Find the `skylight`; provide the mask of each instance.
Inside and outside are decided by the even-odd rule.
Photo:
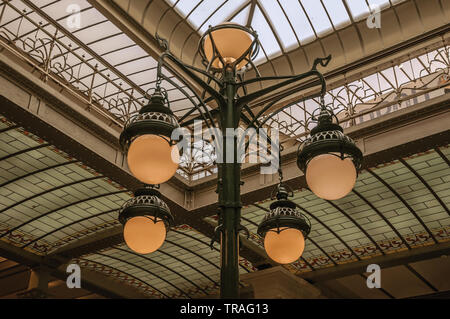
[[[323,3],[326,9],[326,11],[329,15],[333,25],[335,29],[338,29],[350,24],[350,19],[344,5],[341,1],[331,0],[323,0]]]
[[[45,52],[49,51],[54,36],[56,45],[50,56],[50,74],[64,78],[63,85],[70,84],[85,96],[91,95],[92,99],[100,104],[102,109],[123,119],[139,108],[140,104],[145,103],[144,95],[147,90],[154,87],[156,78],[156,60],[151,56],[85,0],[77,0],[81,10],[81,28],[71,29],[66,25],[69,14],[66,10],[72,0],[55,1],[51,0],[32,1],[28,0],[15,0],[1,3],[5,9],[0,25],[0,36],[4,38],[21,53],[27,54],[36,60],[36,64],[45,63]],[[209,1],[167,0],[181,14],[186,14],[186,18],[200,34],[210,25],[215,25],[225,21],[232,21],[251,26],[258,32],[262,48],[256,62],[260,63],[291,50],[337,29],[351,24],[359,13],[352,0],[345,1],[331,0],[259,0],[254,2],[246,0]],[[448,67],[448,50],[441,52],[441,57],[435,57],[433,52],[372,74],[344,86],[329,90],[326,96],[327,103],[334,103],[337,113],[344,114],[349,103],[355,106],[373,101],[380,96],[393,96],[396,90],[406,90],[402,85]],[[289,107],[267,124],[280,127],[286,136],[297,138],[305,134],[309,126],[308,120],[318,105],[318,100],[308,100]],[[168,90],[172,108],[178,117],[182,117],[192,107],[183,94],[168,83],[163,83],[164,87]],[[185,171],[191,173],[204,164],[202,156],[191,154],[197,163]],[[365,1],[361,3],[369,10],[369,5],[377,4],[385,7],[394,1]],[[38,42],[33,48],[33,41],[37,39],[44,41],[42,45]],[[214,168],[209,166],[207,175],[214,173]],[[447,61],[440,64],[432,62],[440,60]],[[173,81],[180,84],[179,80],[172,77]]]
[[[280,39],[282,43],[284,49],[290,49],[297,45],[297,40],[294,31],[290,25],[288,19],[284,13],[282,7],[278,3],[271,0],[261,0],[260,2],[265,13],[269,18],[270,23],[273,25],[277,25],[278,29],[274,31]],[[256,26],[254,30],[259,30]],[[276,17],[276,20],[272,20]],[[260,31],[263,32],[263,30]]]
[[[73,1],[69,0],[56,1],[52,0],[42,0],[36,1],[24,0],[22,1],[12,1],[5,7],[2,19],[1,32],[11,39],[16,38],[17,45],[39,60],[41,55],[47,52],[51,52],[52,58],[50,63],[51,71],[56,73],[81,91],[91,95],[93,99],[114,115],[125,120],[129,114],[136,111],[145,101],[144,96],[149,89],[155,86],[157,61],[105,17],[86,0]],[[181,116],[185,113],[186,98],[180,92],[167,84],[170,103],[176,115]],[[69,19],[73,13],[70,9],[74,4],[79,13],[80,26],[71,26]],[[42,38],[46,44],[41,47],[31,45],[35,38]],[[55,35],[57,42],[51,51],[50,40]]]
[[[445,76],[450,64],[449,47],[445,46],[406,61],[398,65],[384,69],[342,86],[328,90],[325,96],[325,103],[333,108],[341,121],[354,112],[381,106],[400,97],[406,98],[410,94],[411,98],[397,104],[394,108],[386,107],[381,113],[379,109],[376,116],[418,103],[440,94],[444,94],[445,90],[440,90],[440,78]],[[312,114],[319,106],[319,99],[311,99],[291,105],[275,116],[269,123],[272,127],[278,127],[282,133],[293,138],[301,137],[307,133],[306,128],[312,129],[312,123],[305,124]],[[356,124],[373,118],[373,115],[366,118],[361,117],[356,120]],[[349,122],[340,122],[345,128]]]
[[[367,17],[377,6],[382,10],[389,7],[391,3],[395,4],[405,0],[392,1],[388,0],[260,0],[253,1],[245,0],[166,0],[168,4],[190,23],[193,28],[201,35],[208,29],[209,25],[217,25],[226,21],[230,21],[245,25],[252,26],[258,33],[263,48],[254,63],[259,64],[317,39],[351,24],[354,21],[359,21]]]

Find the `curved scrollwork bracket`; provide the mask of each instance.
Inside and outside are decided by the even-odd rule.
[[[210,245],[211,251],[213,248],[213,246],[215,242],[218,242],[220,245],[220,235],[221,233],[224,229],[223,224],[219,224],[214,230],[214,234],[211,239]],[[246,226],[240,225],[238,226],[237,227],[237,231],[239,234],[242,230],[248,240],[250,237],[250,233]]]
[[[317,70],[317,66],[320,64],[322,67],[326,67],[329,63],[331,60],[331,54],[324,58],[316,58],[313,63],[312,69],[310,70]]]
[[[210,246],[211,250],[215,249],[214,248],[213,246],[215,242],[221,243],[220,242],[220,234],[223,230],[223,224],[220,224],[214,229],[214,233],[211,239]]]
[[[238,231],[238,233],[242,231],[244,232],[247,239],[251,238],[250,237],[250,233],[247,227],[243,226],[244,225],[239,225],[237,229]]]
[[[169,48],[169,44],[167,40],[166,39],[159,36],[157,32],[155,36],[155,37],[159,44],[164,50],[164,51],[168,53],[169,52],[170,52]]]

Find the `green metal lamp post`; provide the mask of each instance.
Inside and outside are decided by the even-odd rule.
[[[318,64],[326,66],[332,57],[316,59],[311,70],[301,75],[272,77],[261,77],[253,61],[259,50],[258,34],[253,30],[236,24],[228,23],[213,27],[210,27],[200,40],[198,51],[207,70],[204,70],[187,65],[170,53],[167,41],[157,37],[161,45],[167,50],[160,56],[158,67],[157,90],[164,80],[179,89],[193,104],[193,109],[179,120],[181,127],[192,124],[194,119],[183,121],[196,110],[200,114],[196,119],[202,120],[207,126],[219,128],[222,134],[222,155],[234,153],[234,159],[228,163],[223,155],[224,162],[218,164],[218,182],[219,224],[216,228],[216,235],[221,247],[221,277],[220,298],[239,298],[239,232],[245,228],[241,226],[240,172],[241,166],[238,156],[238,140],[233,136],[227,136],[227,129],[237,129],[242,122],[248,128],[260,129],[270,117],[261,118],[275,103],[292,94],[311,87],[321,86],[320,96],[324,96],[326,87],[323,76],[316,68]],[[180,86],[162,72],[163,68],[174,74],[182,72],[204,91],[199,94],[192,89],[195,100]],[[126,126],[122,134],[127,137],[122,147],[126,150],[132,140],[138,136],[155,131],[146,127],[152,123],[138,125],[134,120],[132,128]],[[252,83],[277,80],[278,83],[257,91],[248,93],[247,86]],[[247,65],[251,66],[256,72],[256,78],[244,81],[240,69]],[[266,103],[258,114],[254,114],[249,105],[256,100],[264,97]],[[214,101],[217,107],[210,112],[205,103]],[[273,98],[269,95],[288,86],[287,90]],[[295,83],[310,77],[311,79],[300,86]],[[316,93],[303,99],[311,98],[320,95]],[[179,79],[184,85],[189,86],[185,80]],[[141,132],[135,128],[141,126]],[[167,141],[171,146],[174,141]]]

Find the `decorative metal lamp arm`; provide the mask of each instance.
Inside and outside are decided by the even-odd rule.
[[[173,86],[177,88],[193,105],[192,112],[196,110],[201,114],[195,119],[200,119],[204,121],[208,128],[214,125],[214,120],[212,112],[209,111],[205,103],[203,102],[195,91],[192,92],[199,102],[197,104],[193,98],[186,90],[181,87],[174,81],[168,77],[163,74],[160,74],[159,78],[166,81]],[[181,122],[186,117],[182,117],[180,120],[180,125],[181,127],[192,124],[190,120],[188,123],[181,123]],[[186,84],[184,80],[180,79],[183,84]]]
[[[305,73],[299,75],[291,76],[265,77],[261,78],[256,78],[237,84],[240,86],[249,84],[253,82],[257,82],[270,80],[274,80],[287,79],[282,82],[260,90],[244,96],[238,99],[236,105],[239,107],[245,104],[247,104],[264,95],[294,83],[305,78],[312,76],[318,76],[321,86],[321,95],[325,94],[326,90],[326,83],[323,76],[317,69],[317,65],[319,64],[324,67],[327,66],[331,59],[331,54],[327,58],[317,58],[314,62],[313,66],[311,70]],[[301,87],[295,89],[298,91],[305,88]],[[309,86],[305,87],[308,88]]]
[[[157,71],[157,77],[160,78],[162,74],[162,66],[164,66],[171,71],[175,71],[169,64],[165,63],[165,58],[169,59],[178,67],[185,73],[197,84],[202,88],[206,90],[216,101],[220,105],[226,102],[223,96],[218,92],[211,86],[206,82],[201,79],[194,71],[200,73],[215,82],[220,86],[223,84],[216,78],[210,74],[202,70],[185,64],[173,55],[170,51],[168,47],[167,40],[163,39],[157,35],[156,36],[157,40],[159,41],[161,45],[166,51],[159,57]]]
[[[321,94],[324,95],[326,89],[324,77],[317,69],[318,65],[326,66],[332,57],[316,59],[311,70],[301,75],[276,77],[261,77],[251,60],[256,57],[259,44],[256,32],[244,27],[229,24],[224,26],[210,27],[207,33],[201,38],[199,52],[207,68],[206,71],[185,64],[168,50],[168,42],[157,36],[158,40],[165,51],[159,58],[157,70],[157,87],[163,79],[181,91],[200,114],[198,118],[204,120],[214,126],[218,126],[222,134],[223,151],[234,158],[218,163],[218,184],[219,224],[215,231],[216,236],[213,240],[219,240],[220,234],[221,254],[221,298],[239,298],[239,232],[244,231],[249,235],[248,231],[240,224],[242,205],[240,191],[241,182],[240,178],[241,164],[238,160],[238,148],[237,139],[227,136],[228,129],[238,129],[241,119],[250,127],[260,127],[278,111],[261,121],[260,117],[277,102],[296,92],[320,85],[322,86]],[[225,56],[219,50],[214,39],[216,32],[231,29],[244,37],[249,36],[251,44],[236,57],[233,52]],[[280,220],[284,222],[286,226],[296,228],[307,234],[310,228],[294,210],[293,204],[288,204],[291,212],[295,218],[289,215],[277,216],[275,221],[279,230]],[[247,104],[259,98],[263,98],[272,92],[288,86],[287,91],[269,99],[267,104],[256,116]],[[192,94],[180,86],[189,84],[186,79],[180,78],[182,85],[178,84],[163,73],[163,67],[172,74],[183,73],[195,84],[203,90],[201,94],[192,89]],[[251,64],[257,73],[257,78],[245,82],[236,72],[242,68],[245,61]],[[246,92],[246,85],[254,82],[276,80],[281,82],[264,89],[251,93]],[[217,108],[211,111],[207,109],[206,101],[216,100]],[[318,79],[302,85],[294,86],[301,80],[308,77],[314,77]],[[265,232],[265,227],[273,226],[269,218],[261,229]],[[236,93],[240,87],[246,94],[241,97]],[[205,52],[206,41],[210,41],[211,49]],[[282,185],[282,177],[280,169],[280,185]],[[243,109],[247,112],[248,116],[241,113]],[[216,119],[211,115],[215,113]],[[184,124],[189,123],[188,119]]]

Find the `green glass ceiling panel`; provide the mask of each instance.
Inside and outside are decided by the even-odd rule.
[[[0,133],[0,141],[11,147],[4,147],[9,155],[0,162],[0,238],[40,254],[46,254],[76,239],[93,232],[100,225],[103,229],[117,225],[117,211],[120,207],[130,196],[124,189],[52,146],[47,146],[44,141],[20,128],[15,128]],[[0,123],[7,123],[4,119]],[[45,147],[34,148],[41,145]]]
[[[364,170],[359,176],[354,189],[376,209],[370,206],[354,192],[341,199],[333,201],[334,205],[319,198],[308,190],[295,190],[293,201],[299,205],[312,224],[312,230],[309,236],[312,240],[307,242],[303,257],[316,268],[331,266],[331,263],[318,246],[331,256],[338,263],[356,260],[346,246],[350,246],[360,257],[373,256],[379,253],[370,238],[359,229],[358,224],[386,252],[407,249],[397,235],[396,230],[412,248],[432,244],[433,240],[419,221],[400,199],[376,178]],[[450,237],[450,216],[428,188],[405,166],[398,161],[372,169],[372,171],[390,185],[412,209],[431,231],[438,241],[447,241]],[[423,178],[446,206],[450,204],[450,170],[447,163],[433,149],[423,154],[417,154],[404,160]],[[264,215],[264,210],[251,205],[243,208],[243,219],[242,224],[248,228],[252,234],[250,238],[263,248],[263,242],[255,232]],[[272,200],[267,200],[257,204],[267,210]],[[305,271],[310,269],[302,262],[293,265]],[[441,152],[449,158],[450,151],[448,147],[441,147]],[[384,217],[394,226],[393,230],[383,218]],[[354,222],[335,207],[336,206],[346,213]]]

